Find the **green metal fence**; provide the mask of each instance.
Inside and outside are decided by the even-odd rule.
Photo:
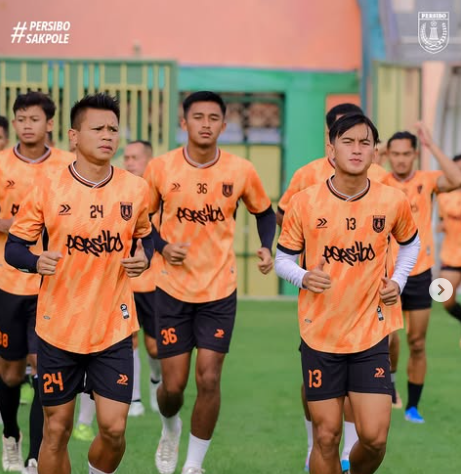
[[[109,93],[119,98],[121,107],[120,128],[121,132],[121,148],[130,140],[141,139],[152,141],[155,154],[163,153],[175,146],[176,123],[178,98],[177,79],[177,64],[170,61],[120,61],[76,59],[72,60],[56,59],[0,58],[0,114],[12,119],[12,106],[16,96],[29,90],[39,90],[51,95],[58,107],[54,122],[53,136],[57,146],[67,149],[68,145],[67,131],[70,126],[70,110],[74,102],[88,93],[103,92]],[[12,139],[15,140],[14,129]]]

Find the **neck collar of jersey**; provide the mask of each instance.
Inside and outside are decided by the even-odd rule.
[[[403,179],[398,177],[395,173],[392,173],[392,175],[396,181],[401,182],[407,182],[414,178],[416,172],[417,171],[413,170],[408,177],[404,178]]]
[[[95,182],[88,180],[80,175],[75,168],[75,161],[70,164],[68,168],[73,178],[82,184],[88,187],[93,188],[101,188],[110,182],[114,174],[114,170],[113,166],[110,167],[110,171],[108,175],[102,180],[98,182]]]
[[[333,182],[334,175],[327,179],[326,183],[328,188],[333,195],[342,200],[349,202],[357,201],[365,196],[368,192],[370,188],[370,181],[367,177],[367,183],[366,187],[354,195],[350,196],[344,194],[339,191],[334,187]]]
[[[183,147],[183,155],[186,161],[192,166],[198,168],[202,168],[202,169],[210,167],[217,163],[219,160],[221,153],[220,149],[217,146],[216,150],[215,157],[210,161],[206,163],[199,163],[193,160],[188,153],[187,148],[188,147]]]
[[[32,164],[38,164],[43,162],[50,157],[52,151],[50,147],[45,144],[45,152],[43,155],[36,159],[31,159],[23,155],[19,152],[19,147],[20,143],[19,142],[13,147],[13,152],[17,158],[27,163]]]

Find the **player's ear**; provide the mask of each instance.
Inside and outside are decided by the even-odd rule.
[[[380,161],[380,155],[379,151],[378,146],[377,144],[374,149],[373,162],[374,163],[379,163]]]
[[[335,158],[335,150],[333,145],[329,142],[328,144],[327,142],[327,155],[330,160],[334,160]]]
[[[47,120],[46,130],[47,132],[51,132],[53,131],[54,121],[53,119],[48,119],[50,120]]]
[[[185,117],[184,116],[181,120],[181,126],[182,130],[187,131],[187,125]]]
[[[73,129],[69,129],[68,134],[69,143],[73,145],[73,147],[76,147],[77,143],[77,131]]]

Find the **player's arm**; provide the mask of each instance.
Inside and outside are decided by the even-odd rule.
[[[149,190],[147,185],[143,181],[142,194],[142,199],[139,206],[140,210],[137,218],[133,235],[133,239],[130,257],[122,259],[121,263],[128,277],[132,278],[140,275],[149,267],[154,251],[153,230],[154,228],[151,222],[151,217],[148,211],[149,201]]]
[[[275,235],[276,225],[276,217],[271,205],[263,213],[255,214],[257,225],[258,234],[261,242],[261,248],[256,252],[259,258],[258,267],[262,274],[267,274],[273,269],[272,251],[271,251]]]
[[[260,260],[258,263],[258,268],[261,273],[266,274],[270,272],[273,268],[272,251],[272,246],[275,234],[276,226],[276,217],[271,205],[270,200],[265,191],[262,183],[254,167],[249,164],[247,175],[242,198],[247,208],[256,218],[258,233],[261,242],[261,246],[256,253]]]
[[[417,261],[420,249],[420,241],[417,229],[413,219],[409,203],[403,195],[398,203],[398,209],[397,218],[392,230],[393,235],[400,246],[393,275],[390,279],[383,277],[383,281],[384,285],[380,292],[381,300],[387,305],[391,305],[397,303],[398,297],[402,292],[406,284],[409,275]]]
[[[437,192],[448,192],[461,187],[461,171],[455,163],[446,155],[443,152],[434,142],[430,133],[426,126],[421,121],[416,124],[420,140],[423,146],[427,147],[436,159],[439,164],[441,169],[444,174],[437,179]]]
[[[301,220],[300,216],[296,208],[296,204],[291,201],[288,207],[282,230],[277,247],[275,262],[275,270],[278,276],[282,278],[301,289],[306,289],[316,293],[321,293],[331,287],[331,282],[330,277],[323,269],[325,262],[323,256],[316,267],[309,271],[299,266],[297,262],[299,256],[304,250],[304,246],[305,238],[303,234]]]
[[[186,242],[174,243],[170,243],[162,238],[158,230],[153,226],[153,238],[155,251],[159,252],[165,259],[169,264],[176,266],[182,265],[187,255],[190,243]]]
[[[162,181],[164,161],[158,159],[150,161],[146,169],[143,177],[147,181],[149,189],[149,203],[148,205],[149,215],[152,216],[159,210],[161,200],[160,183]],[[153,226],[152,235],[155,251],[159,252],[167,261],[169,264],[177,266],[182,265],[187,253],[189,247],[189,243],[169,243],[161,237],[159,230],[154,227]]]
[[[10,233],[5,248],[5,259],[8,264],[26,273],[37,273],[38,271],[37,264],[40,256],[35,255],[30,251],[30,247],[38,242],[36,241],[29,241],[20,238]]]
[[[9,218],[11,219],[0,219],[0,232],[3,233],[8,234],[9,230],[11,227],[13,223],[13,218]]]
[[[282,226],[284,215],[289,202],[293,195],[300,191],[301,191],[300,184],[300,180],[299,176],[300,174],[300,170],[297,170],[294,174],[290,182],[288,187],[280,199],[278,205],[276,215],[276,219],[277,225]]]
[[[131,256],[127,258],[122,259],[121,263],[128,277],[132,278],[140,276],[149,266],[153,253],[153,248],[154,246],[152,237],[150,235],[143,238],[134,240],[134,246],[132,247]]]
[[[439,216],[439,221],[436,226],[436,232],[439,233],[444,233],[446,232],[446,228],[445,223],[443,217]]]
[[[0,233],[4,233],[7,234],[13,222],[13,218],[7,219],[1,219],[0,217]],[[4,198],[4,191],[2,188],[0,191],[0,203],[1,203],[3,203],[2,202]],[[1,208],[5,207],[4,206],[0,204],[0,209]],[[0,180],[1,178],[1,168],[0,170]]]
[[[10,230],[5,249],[5,260],[12,266],[26,273],[38,273],[42,275],[49,276],[55,274],[57,265],[62,256],[61,252],[48,251],[44,251],[39,257],[30,251],[30,247],[38,241],[43,230],[44,225],[44,221],[41,202],[43,202],[40,187],[37,185],[21,207]]]
[[[443,196],[439,196],[438,207],[438,214],[439,220],[436,226],[436,232],[439,233],[445,233],[446,229],[444,219],[443,207],[440,199]]]

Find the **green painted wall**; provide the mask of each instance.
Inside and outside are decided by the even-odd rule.
[[[357,94],[359,90],[359,80],[357,72],[338,72],[294,71],[259,69],[236,68],[187,67],[181,66],[179,69],[178,86],[179,91],[212,90],[227,92],[269,92],[285,94],[284,127],[284,139],[282,183],[282,189],[285,189],[292,175],[298,168],[315,159],[324,156],[326,99],[329,94]],[[282,286],[282,294],[297,294],[296,288],[284,282]]]
[[[330,94],[355,94],[359,92],[359,79],[356,72],[345,72],[331,73],[308,71],[285,71],[260,69],[230,68],[180,67],[178,90],[201,90],[205,89],[230,92],[273,92],[285,94],[284,178],[283,188],[285,188],[294,171],[306,163],[324,155],[324,122],[326,97]]]

